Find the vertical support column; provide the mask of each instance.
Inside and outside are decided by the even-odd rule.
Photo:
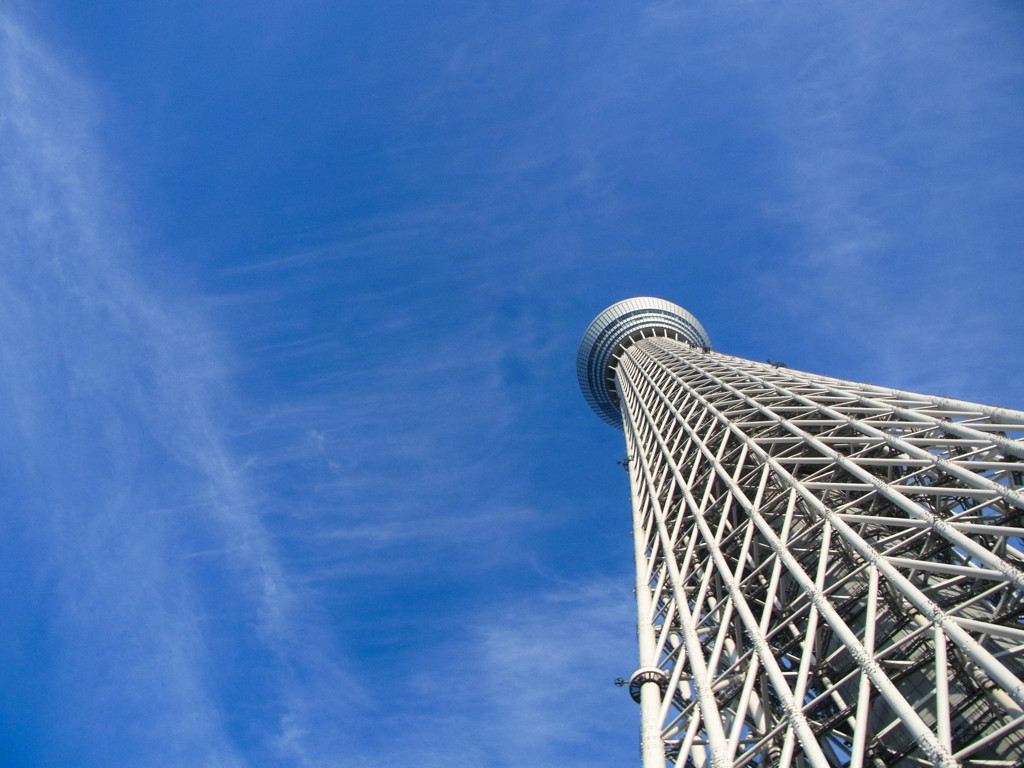
[[[649,570],[646,549],[650,534],[645,525],[641,506],[637,491],[639,483],[635,475],[635,459],[637,447],[633,442],[631,433],[626,431],[627,467],[630,477],[630,485],[633,528],[635,570],[636,574],[635,591],[637,607],[637,631],[639,646],[639,673],[657,670],[657,641],[651,618],[653,614],[653,600],[649,582]],[[651,674],[645,682],[635,674],[632,679],[638,682],[641,713],[640,745],[643,768],[666,768],[666,759],[660,717],[662,692],[660,682]]]

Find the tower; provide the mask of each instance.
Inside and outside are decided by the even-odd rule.
[[[641,752],[644,766],[869,767],[1009,768],[1024,765],[1024,423],[1024,412],[850,382],[712,352],[705,330],[687,310],[661,299],[637,298],[619,302],[598,315],[581,340],[576,369],[585,399],[603,420],[624,430],[632,505],[640,659],[628,686],[641,711]]]

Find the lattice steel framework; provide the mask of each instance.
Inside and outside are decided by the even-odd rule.
[[[703,329],[687,312],[668,324],[660,314],[675,306],[656,299],[632,299],[610,308],[595,321],[581,345],[579,368],[583,391],[603,419],[624,425],[633,508],[640,665],[629,685],[641,708],[641,750],[645,768],[673,763],[682,766],[1024,767],[1024,493],[1024,412],[847,382],[712,352]]]

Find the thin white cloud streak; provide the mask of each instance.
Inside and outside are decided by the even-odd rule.
[[[367,768],[409,762],[429,768],[469,768],[484,764],[497,767],[530,765],[538,768],[627,764],[636,757],[637,710],[626,689],[614,685],[615,678],[631,676],[636,664],[634,607],[628,584],[599,577],[580,581],[563,581],[528,599],[491,603],[468,622],[453,626],[444,647],[413,648],[401,673],[393,705],[378,714],[385,732],[403,734],[401,742],[390,747],[386,759],[374,759],[370,750],[352,765]]]
[[[17,456],[30,486],[24,495],[43,495],[49,516],[33,523],[49,529],[50,547],[44,561],[57,580],[57,602],[50,606],[48,620],[64,638],[56,688],[71,701],[82,694],[70,686],[95,684],[107,675],[94,672],[84,655],[97,653],[96,666],[115,670],[93,695],[101,709],[120,698],[152,724],[152,734],[141,736],[162,748],[169,746],[160,731],[180,735],[179,757],[192,756],[217,765],[240,765],[238,755],[218,724],[221,716],[200,671],[208,666],[195,621],[167,603],[183,599],[174,576],[167,572],[152,530],[126,537],[119,515],[141,515],[129,490],[120,500],[118,486],[131,484],[132,436],[112,434],[128,426],[115,399],[136,407],[143,383],[119,354],[161,353],[167,342],[157,336],[152,310],[108,256],[122,245],[107,240],[95,198],[104,196],[82,117],[92,105],[76,83],[14,21],[0,18],[4,161],[2,183],[7,207],[2,221],[4,298],[0,321],[4,329],[3,381],[6,416],[19,428],[7,434],[8,457]],[[147,336],[141,351],[127,339],[129,321]],[[177,396],[179,407],[192,408],[192,393],[166,390],[158,394]],[[81,452],[91,450],[106,456],[95,464]],[[67,714],[72,723],[89,717],[84,712]],[[104,412],[101,422],[79,408]],[[142,706],[145,690],[153,697],[151,706]],[[97,477],[76,477],[91,468]],[[80,433],[100,427],[105,431],[90,435]]]
[[[408,324],[386,316],[366,329],[367,339],[352,342],[312,341],[313,347],[329,361],[326,374],[314,376],[296,391],[272,396],[273,401],[288,400],[287,407],[267,406],[247,439],[254,447],[247,460],[251,472],[280,479],[279,489],[298,483],[304,490],[301,505],[277,504],[290,520],[282,524],[289,537],[305,547],[307,567],[303,578],[312,581],[371,573],[396,575],[447,569],[459,561],[472,573],[527,556],[524,539],[551,525],[525,500],[527,480],[509,441],[522,439],[511,428],[527,404],[515,402],[500,372],[501,362],[518,348],[514,332],[501,338],[483,321],[461,314],[458,327],[423,330],[416,318],[416,308],[392,310],[399,318],[408,312]],[[295,345],[264,353],[269,365],[290,364]],[[352,309],[355,316],[375,316]]]
[[[776,144],[766,149],[780,157],[775,171],[789,186],[789,194],[766,205],[765,214],[796,227],[798,252],[781,255],[762,275],[764,305],[786,310],[791,325],[807,324],[817,343],[839,348],[860,361],[847,369],[882,383],[1022,406],[1015,381],[1024,371],[1006,356],[1024,329],[999,288],[1024,278],[1020,256],[1024,233],[1017,217],[1005,215],[1024,198],[1024,160],[1018,142],[1024,127],[1024,53],[1016,30],[1021,15],[1014,8],[958,2],[894,5],[790,2],[781,5],[743,2],[696,8],[678,3],[657,3],[647,11],[653,37],[669,30],[703,31],[705,57],[740,81],[751,83]]]
[[[636,725],[627,691],[612,686],[615,678],[628,678],[636,662],[632,620],[635,610],[627,583],[593,579],[581,584],[562,584],[560,590],[497,612],[492,622],[478,625],[485,689],[495,710],[493,739],[497,740],[500,733],[516,734],[533,745],[546,745],[553,752],[571,744],[582,752],[588,744],[600,743],[615,734],[632,749]],[[606,710],[585,734],[566,727],[566,723],[587,723],[593,711]],[[513,740],[505,743],[505,759],[515,758]],[[627,717],[615,718],[609,710],[621,710]],[[581,755],[581,765],[590,761]]]
[[[66,703],[59,715],[83,752],[111,760],[122,746],[115,733],[101,733],[94,721],[105,709],[111,723],[132,724],[127,743],[150,753],[119,756],[147,764],[243,766],[248,758],[227,724],[229,704],[217,684],[224,659],[211,646],[211,627],[219,634],[256,631],[256,636],[228,641],[260,645],[280,669],[273,690],[282,725],[277,745],[262,745],[287,762],[316,765],[316,746],[304,742],[305,722],[321,704],[344,705],[341,673],[308,625],[307,607],[294,593],[255,508],[258,500],[223,440],[223,426],[213,414],[228,400],[215,340],[189,305],[149,290],[134,273],[130,220],[106,176],[95,136],[98,114],[88,89],[10,15],[0,14],[0,191],[5,203],[0,219],[0,386],[6,457],[23,477],[22,496],[36,506],[10,512],[48,541],[38,567],[56,584],[55,602],[44,609],[54,632],[64,638],[49,684]],[[213,576],[185,568],[191,550],[215,551]],[[230,611],[250,615],[236,624],[215,621],[221,601],[239,601]],[[322,683],[311,686],[295,678],[311,671]],[[91,697],[96,711],[84,711]],[[221,598],[209,590],[228,589]]]
[[[423,218],[418,211],[397,216],[393,231],[375,236],[376,244],[358,235],[309,252],[270,259],[224,273],[229,287],[216,309],[224,315],[260,319],[246,326],[247,342],[263,370],[287,369],[293,377],[271,396],[254,427],[256,434],[279,436],[281,443],[272,450],[255,449],[249,460],[260,468],[311,466],[314,461],[333,470],[321,482],[339,492],[387,486],[375,470],[405,476],[407,485],[393,489],[398,501],[403,492],[417,493],[424,502],[435,497],[423,491],[460,484],[465,488],[486,470],[500,475],[500,445],[488,443],[486,436],[503,437],[528,404],[513,397],[503,369],[515,358],[547,356],[553,343],[536,317],[502,317],[500,303],[508,304],[507,290],[523,276],[504,274],[501,259],[475,258],[443,270],[416,266],[417,257],[405,255],[424,233],[401,222]],[[348,283],[361,275],[357,260],[374,260],[379,254],[407,278],[383,281],[356,293]],[[334,309],[322,299],[336,290],[345,297],[345,311],[333,319],[324,319]],[[250,273],[259,273],[253,290],[244,285]],[[293,308],[315,306],[308,319]],[[432,223],[433,232],[451,225],[443,219]],[[346,510],[359,501],[353,498],[340,505]],[[266,282],[274,283],[274,292],[260,288]],[[274,441],[252,440],[263,448]]]

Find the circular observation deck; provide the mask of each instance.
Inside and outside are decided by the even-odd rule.
[[[637,297],[618,302],[600,313],[589,326],[581,341],[577,358],[577,372],[579,384],[585,399],[591,407],[604,421],[617,428],[623,427],[614,377],[614,367],[623,350],[642,338],[661,336],[679,339],[700,347],[710,347],[710,339],[700,322],[690,313],[678,305],[661,299],[649,297]]]

